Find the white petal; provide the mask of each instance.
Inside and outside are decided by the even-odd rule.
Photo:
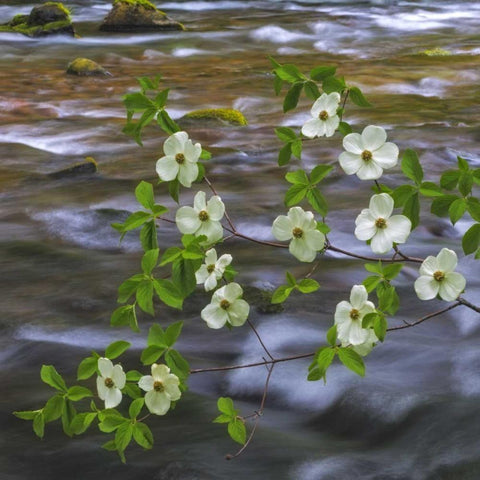
[[[357,133],[350,133],[344,137],[343,142],[343,146],[346,151],[355,154],[360,155],[364,150],[362,139],[361,135]]]
[[[311,115],[316,118],[318,118],[320,112],[327,109],[328,97],[326,93],[322,93],[322,94],[314,103],[311,109]]]
[[[172,374],[170,374],[164,383],[164,387],[166,392],[169,396],[171,401],[175,401],[179,399],[181,396],[181,392],[178,386],[179,384],[179,378]]]
[[[362,161],[362,164],[356,173],[359,179],[364,180],[374,180],[379,178],[383,175],[383,170],[375,161],[371,160],[372,161],[366,162]]]
[[[452,301],[456,299],[463,291],[466,285],[466,281],[464,277],[459,273],[455,272],[451,272],[446,275],[444,280],[440,283],[439,294],[442,299],[446,301]]]
[[[148,376],[142,376],[139,381],[138,385],[142,390],[147,391],[153,390],[154,386],[154,380],[152,376],[150,375],[146,375]]]
[[[242,299],[237,299],[230,307],[227,312],[229,319],[229,323],[233,326],[240,326],[244,324],[248,317],[250,308],[248,303]]]
[[[453,272],[457,265],[458,261],[456,253],[454,251],[447,248],[442,248],[442,249],[437,256],[438,266],[440,271],[447,272]]]
[[[272,227],[272,232],[275,238],[280,241],[286,241],[291,239],[293,235],[292,233],[293,229],[292,221],[288,217],[284,215],[280,215],[274,220]]]
[[[179,165],[173,156],[166,156],[159,159],[156,164],[156,171],[160,179],[164,181],[170,181],[174,179],[177,175],[179,171]]]
[[[210,275],[210,274],[207,269],[207,265],[206,264],[202,264],[200,268],[195,272],[196,282],[198,284],[203,284],[207,279]]]
[[[218,260],[215,264],[216,265],[216,269],[221,270],[223,274],[223,272],[228,265],[230,265],[233,259],[232,255],[228,254],[223,254]]]
[[[329,137],[333,136],[335,132],[339,125],[340,121],[338,115],[334,115],[336,116],[329,117],[324,123],[325,131],[325,137]]]
[[[350,330],[352,326],[353,321],[349,317],[349,320],[344,322],[338,323],[337,324],[337,336],[339,340],[343,343],[347,343],[347,344],[351,343],[350,340]]]
[[[194,209],[198,212],[202,211],[207,209],[206,198],[206,193],[202,191],[198,191],[194,198]]]
[[[113,370],[113,365],[110,359],[101,357],[98,361],[97,365],[101,375],[105,378],[111,378]]]
[[[183,153],[184,149],[184,145],[188,138],[188,134],[185,132],[177,132],[172,135],[164,142],[163,149],[165,154],[170,156],[174,156],[178,153]]]
[[[421,276],[414,282],[414,288],[417,295],[421,300],[430,300],[436,297],[439,291],[439,283],[431,276]]]
[[[351,175],[356,173],[364,164],[360,156],[360,155],[349,152],[342,152],[338,158],[341,167],[347,175]]]
[[[310,249],[306,243],[305,239],[301,238],[293,238],[289,245],[289,252],[299,260],[303,262],[312,262],[315,258],[317,254],[316,250]]]
[[[385,219],[385,220],[389,218],[393,210],[394,205],[394,201],[392,197],[385,193],[374,195],[370,198],[369,207],[372,217],[376,219],[381,218]]]
[[[386,229],[390,238],[393,242],[400,243],[405,243],[410,233],[411,229],[411,221],[406,217],[402,215],[394,215],[388,219]]]
[[[188,162],[192,162],[193,163],[197,162],[201,154],[202,149],[200,143],[193,144],[191,140],[189,140],[189,141],[185,143],[185,156]]]
[[[386,141],[387,135],[385,130],[381,127],[370,125],[365,128],[362,133],[362,141],[365,149],[371,152],[380,148]]]
[[[207,241],[203,244],[211,244],[216,242],[223,237],[223,228],[220,222],[207,220],[209,221],[200,222],[200,227],[195,233],[196,236],[200,236],[203,235],[207,236]]]
[[[339,105],[340,100],[340,96],[338,92],[331,92],[333,93],[328,94],[325,103],[324,108],[330,116],[331,116],[335,115]]]
[[[372,160],[384,169],[392,168],[397,164],[398,160],[399,150],[397,146],[394,143],[388,142],[372,153]]]
[[[163,364],[158,364],[154,363],[151,367],[152,376],[155,381],[159,381],[163,382],[167,377],[170,373],[170,368]]]
[[[223,218],[225,211],[225,206],[220,197],[218,196],[212,196],[208,202],[206,210],[207,210],[210,219],[214,221],[219,221]]]
[[[360,310],[364,305],[368,299],[368,294],[365,286],[361,285],[354,285],[351,290],[350,297],[350,303],[354,309]]]
[[[337,324],[342,323],[349,322],[351,321],[350,314],[351,309],[352,311],[352,306],[349,302],[345,301],[342,301],[337,304],[334,316],[334,323]]]
[[[321,136],[325,134],[325,127],[324,122],[317,118],[312,118],[305,123],[302,128],[301,132],[305,137],[310,138],[314,138],[318,136]]]
[[[198,165],[195,163],[190,163],[186,162],[181,165],[178,171],[178,179],[181,184],[186,187],[190,188],[192,183],[197,179],[198,175]]]
[[[325,237],[323,233],[317,230],[309,230],[304,232],[304,237],[307,247],[312,250],[318,251],[323,249],[325,245]]]
[[[120,389],[124,388],[126,381],[126,375],[121,365],[118,364],[113,367],[112,373],[112,377],[111,377],[114,382],[115,386],[119,388]]]
[[[232,303],[237,299],[241,297],[243,293],[243,289],[241,287],[238,283],[233,282],[223,287],[223,292],[224,300],[225,298],[228,302]]]
[[[176,213],[176,221],[177,227],[179,231],[185,234],[191,234],[196,232],[200,228],[202,223],[198,216],[198,212],[193,208],[188,206],[184,206],[179,209]]]
[[[353,345],[358,345],[362,344],[366,341],[369,336],[368,330],[361,327],[361,319],[353,321],[350,329],[349,336],[349,342]]]
[[[437,257],[432,256],[428,256],[423,262],[419,270],[420,275],[427,275],[432,276],[435,272],[440,270],[439,263],[437,259]]]
[[[171,402],[169,397],[163,392],[159,392],[152,390],[147,392],[145,396],[145,403],[149,411],[154,414],[159,415],[163,415],[167,413],[170,407]]]
[[[105,395],[105,408],[113,408],[120,404],[122,398],[122,394],[118,388],[112,387],[113,388],[108,388],[108,390]]]
[[[104,400],[107,392],[109,389],[105,384],[105,378],[100,376],[97,376],[96,382],[98,395],[101,400]]]
[[[214,273],[212,271],[212,273],[208,275],[208,276],[204,282],[204,287],[206,292],[213,290],[217,285],[217,279]]]
[[[293,207],[289,209],[289,211],[287,215],[291,222],[293,227],[298,227],[303,228],[305,220],[309,223],[313,215],[311,212],[305,212],[302,208],[297,206],[298,207]],[[309,213],[310,215],[306,214]]]
[[[388,252],[392,247],[393,243],[388,235],[385,230],[379,229],[371,240],[371,244],[370,245],[373,252],[379,254],[383,254]]]
[[[375,305],[370,301],[366,301],[362,307],[359,310],[360,315],[362,319],[366,314],[371,313],[374,311],[375,311]]]
[[[357,239],[364,241],[371,239],[376,233],[377,229],[375,225],[375,221],[372,217],[369,210],[365,210],[360,214],[358,215],[355,221],[356,227],[354,233]]]
[[[224,326],[228,318],[227,312],[218,305],[212,304],[208,304],[201,312],[201,318],[207,322],[208,327],[214,329],[218,329]]]

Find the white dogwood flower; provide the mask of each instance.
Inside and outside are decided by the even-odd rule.
[[[317,230],[317,224],[314,218],[313,213],[309,211],[305,212],[301,207],[296,206],[289,209],[287,216],[283,215],[278,216],[273,223],[272,232],[276,239],[283,241],[291,240],[289,246],[289,252],[299,260],[305,262],[312,262],[316,256],[317,252],[325,247],[325,238],[324,234]]]
[[[156,164],[156,171],[162,181],[170,181],[178,177],[179,182],[186,187],[191,187],[192,182],[197,178],[199,172],[197,163],[202,151],[200,143],[193,144],[186,132],[181,131],[173,134],[164,142],[163,148],[165,156],[159,159]]]
[[[357,133],[351,133],[345,136],[343,140],[343,146],[346,152],[341,153],[339,157],[339,163],[347,175],[356,174],[362,180],[372,180],[380,178],[384,169],[392,168],[397,164],[399,152],[398,148],[394,143],[386,142],[387,135],[384,129],[381,127],[370,125],[365,128],[361,135]]]
[[[438,294],[444,301],[452,301],[456,299],[464,289],[466,284],[466,279],[461,274],[454,271],[458,262],[456,253],[449,249],[443,248],[436,257],[432,256],[428,256],[423,262],[419,270],[420,276],[415,282],[414,287],[418,297],[422,300],[429,300],[435,298]]]
[[[334,322],[337,326],[337,335],[342,344],[349,345],[358,346],[370,343],[373,345],[378,340],[371,328],[362,328],[362,321],[364,316],[375,311],[375,305],[370,301],[368,301],[368,294],[366,288],[362,285],[354,285],[351,291],[350,298],[350,302],[342,301],[337,304],[334,317]]]
[[[355,352],[362,356],[367,356],[371,351],[375,345],[379,340],[374,332],[373,328],[366,328],[367,334],[368,334],[366,340],[362,343],[358,345],[352,345],[349,342],[342,342],[342,347],[347,347],[349,344],[351,347]]]
[[[208,327],[214,329],[218,329],[224,326],[227,322],[233,326],[240,326],[244,324],[248,316],[250,308],[248,303],[241,298],[243,291],[240,285],[236,283],[230,283],[214,292],[211,303],[204,308],[201,312],[201,318],[207,322]]]
[[[205,262],[195,273],[197,284],[204,283],[205,291],[213,290],[217,285],[218,280],[222,278],[226,268],[232,261],[232,256],[229,254],[223,254],[218,260],[216,250],[212,248],[206,252],[205,258]]]
[[[170,369],[166,365],[153,363],[151,367],[151,375],[141,377],[138,383],[140,388],[147,392],[145,396],[145,404],[150,412],[157,415],[163,415],[167,413],[170,408],[171,402],[180,399],[181,393],[179,386],[179,378],[175,375],[170,373]]]
[[[311,109],[311,114],[313,118],[307,121],[300,130],[305,137],[312,138],[323,136],[329,137],[333,135],[338,127],[340,122],[337,112],[340,100],[340,95],[336,91],[329,94],[324,93],[316,100]]]
[[[222,238],[223,234],[223,228],[220,222],[225,212],[225,207],[220,197],[215,195],[206,202],[206,193],[200,190],[194,197],[194,204],[193,208],[189,206],[184,206],[179,209],[176,214],[176,223],[179,230],[185,234],[193,234],[196,236],[205,235],[207,238],[206,244],[214,243]]]
[[[105,401],[105,409],[113,408],[120,404],[122,397],[121,389],[124,388],[126,381],[126,376],[121,365],[117,364],[114,366],[109,358],[99,358],[97,363],[100,374],[96,379],[98,395],[100,399]]]
[[[363,209],[356,219],[355,236],[361,241],[371,240],[371,248],[374,253],[382,254],[388,252],[392,247],[394,243],[405,243],[411,231],[411,222],[405,215],[397,215],[391,216],[394,206],[394,202],[391,196],[385,193],[381,193],[371,197],[369,205],[369,209]]]

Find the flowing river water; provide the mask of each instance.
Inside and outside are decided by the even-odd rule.
[[[100,448],[106,437],[95,432],[70,440],[61,433],[59,425],[48,424],[43,442],[32,435],[31,424],[12,417],[11,411],[39,408],[51,392],[38,378],[41,364],[53,364],[73,384],[77,364],[94,349],[100,352],[114,339],[130,340],[133,351],[122,360],[133,369],[145,337],[108,327],[119,283],[138,270],[141,252],[135,235],[127,235],[121,247],[111,225],[136,208],[132,190],[141,179],[155,181],[154,166],[165,136],[153,127],[146,129],[143,149],[121,133],[125,116],[120,97],[136,88],[135,76],[163,74],[163,84],[171,89],[169,109],[174,119],[195,108],[232,107],[242,110],[249,122],[248,128],[215,127],[199,124],[189,129],[190,136],[215,154],[206,169],[241,232],[268,240],[274,216],[284,212],[285,170],[275,166],[279,143],[272,130],[279,124],[299,128],[309,117],[309,100],[303,99],[295,112],[283,116],[280,99],[274,95],[268,55],[297,64],[305,71],[317,65],[338,65],[339,72],[365,92],[375,108],[348,107],[346,118],[358,131],[368,124],[383,125],[401,150],[414,147],[420,155],[428,180],[436,180],[443,169],[454,166],[458,153],[480,167],[480,3],[465,1],[231,1],[225,0],[164,2],[160,7],[188,27],[186,32],[127,34],[101,34],[97,28],[110,7],[109,2],[89,0],[68,2],[80,38],[30,38],[1,33],[0,113],[2,226],[0,237],[3,300],[0,343],[1,421],[2,439],[0,477],[6,480],[45,479],[165,479],[420,480],[472,480],[480,478],[480,317],[463,307],[411,329],[393,333],[366,358],[367,374],[363,380],[336,364],[330,369],[327,384],[306,382],[306,360],[277,365],[273,373],[265,412],[252,444],[238,460],[227,462],[223,456],[236,450],[222,426],[210,423],[216,414],[215,398],[222,395],[236,397],[245,415],[258,408],[266,374],[264,368],[192,375],[189,391],[171,414],[151,421],[155,437],[153,453],[131,446],[127,451],[127,465],[121,465],[117,456]],[[364,279],[363,262],[327,254],[314,275],[323,287],[316,294],[292,298],[282,313],[266,314],[253,310],[251,317],[269,348],[278,356],[309,352],[323,343],[337,302],[347,298],[351,285]],[[179,319],[186,321],[179,348],[194,368],[257,361],[264,355],[250,330],[210,331],[199,317],[198,303],[190,300],[182,312],[158,308],[158,320],[164,325]],[[367,184],[341,174],[336,159],[342,148],[339,136],[306,144],[302,165],[308,169],[320,162],[336,166],[322,190],[333,208],[328,218],[333,244],[366,255],[370,249],[353,237],[353,221],[371,194]],[[293,260],[286,252],[232,240],[220,250],[232,252],[240,283],[273,288],[282,283],[286,267],[299,278],[310,268]],[[470,223],[461,220],[454,228],[445,220],[429,217],[425,208],[422,225],[413,234],[404,252],[421,256],[435,254],[445,245],[460,253],[460,271],[468,278],[465,298],[479,303],[479,265],[461,255],[460,238]],[[420,302],[412,291],[417,268],[407,264],[396,283],[404,301],[393,324],[414,319],[442,307],[441,301]],[[90,57],[114,74],[106,78],[78,78],[65,75],[66,64],[77,56]],[[83,160],[87,155],[96,158],[100,169],[97,175],[58,179],[48,175]],[[0,6],[0,21],[5,22],[17,13],[28,13],[34,4],[4,0]],[[179,242],[175,229],[162,225],[160,248]],[[381,180],[393,186],[403,181],[398,167]],[[450,51],[448,56],[421,56],[418,52],[437,47]],[[175,210],[164,190],[155,188],[160,202]],[[181,202],[190,203],[193,193],[184,191]],[[152,319],[141,317],[143,334]]]

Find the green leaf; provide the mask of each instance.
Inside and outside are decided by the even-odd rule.
[[[163,254],[161,259],[160,266],[163,266],[174,261],[178,258],[182,256],[182,254],[183,250],[178,247],[169,247]]]
[[[171,135],[181,130],[180,129],[179,126],[172,120],[166,110],[162,110],[158,113],[157,118],[157,122],[161,129],[167,133],[169,135]]]
[[[141,265],[142,270],[146,275],[150,275],[153,269],[156,267],[158,259],[159,253],[159,249],[153,249],[146,252],[145,253],[142,258]]]
[[[68,389],[67,395],[68,399],[74,401],[78,401],[84,398],[90,397],[94,396],[90,389],[87,388],[82,386],[73,386]]]
[[[295,83],[288,91],[285,97],[283,105],[283,112],[285,113],[293,109],[297,106],[301,92],[303,88],[303,83]]]
[[[213,423],[228,423],[231,421],[232,417],[229,415],[223,414],[218,415],[213,421]]]
[[[394,200],[394,205],[396,208],[404,206],[407,201],[418,191],[414,186],[405,184],[398,187],[394,189],[391,195]]]
[[[176,342],[178,338],[181,333],[183,325],[183,321],[178,321],[168,326],[165,332],[165,339],[166,343],[169,347],[173,346]]]
[[[129,409],[129,415],[131,419],[136,419],[137,417],[140,413],[144,405],[145,401],[143,397],[135,400],[130,404]]]
[[[296,158],[301,159],[302,149],[302,139],[300,138],[291,143],[292,153]]]
[[[326,373],[328,368],[332,362],[335,356],[335,349],[330,347],[325,347],[320,349],[317,356],[317,363],[319,370],[321,378],[325,378]]]
[[[140,239],[143,250],[146,251],[154,249],[158,249],[158,242],[156,226],[154,219],[145,223],[142,228],[140,234]]]
[[[378,275],[383,276],[383,267],[381,261],[376,262],[378,263],[370,263],[364,264],[364,268],[369,272],[373,273],[377,273]]]
[[[378,276],[369,276],[364,279],[362,283],[365,287],[368,293],[372,292],[382,280],[382,277]]]
[[[401,167],[404,174],[418,185],[422,184],[423,176],[423,170],[421,166],[417,155],[415,151],[408,148],[404,153],[402,160]]]
[[[354,86],[349,88],[349,95],[352,102],[358,106],[363,107],[368,107],[372,106],[370,102],[368,102],[359,88]]]
[[[73,436],[73,432],[71,428],[71,424],[77,413],[75,408],[70,400],[66,399],[65,402],[65,407],[64,407],[61,419],[62,419],[62,425],[64,433],[69,436]]]
[[[367,329],[373,326],[374,323],[379,315],[378,312],[374,311],[376,312],[372,312],[365,315],[364,316],[362,320],[362,327],[363,329]]]
[[[442,196],[443,194],[442,189],[436,184],[432,182],[423,182],[420,186],[419,192],[423,195],[429,197],[433,197]]]
[[[276,75],[275,74],[274,81],[274,91],[277,97],[279,95],[283,86],[283,82],[284,83],[282,79]]]
[[[179,200],[180,184],[177,178],[173,180],[168,183],[168,187],[169,193],[172,199],[177,203],[179,203]]]
[[[400,272],[405,264],[399,263],[394,263],[389,265],[388,265],[383,268],[383,275],[387,280],[391,280],[395,278]]]
[[[136,370],[131,370],[127,372],[126,373],[126,380],[129,381],[138,382],[143,375],[142,373]]]
[[[232,399],[228,397],[220,397],[217,402],[217,406],[219,411],[231,417],[236,415],[238,413],[237,412],[234,407]]]
[[[310,293],[315,291],[319,289],[320,287],[319,283],[313,279],[305,278],[298,282],[297,286],[298,290],[302,293]]]
[[[157,109],[161,109],[162,108],[166,105],[167,99],[168,99],[169,89],[165,89],[158,93],[153,101],[157,108]]]
[[[151,210],[155,204],[154,200],[153,187],[149,182],[141,181],[137,186],[135,190],[135,195],[138,202],[144,207]]]
[[[451,204],[448,211],[450,219],[453,225],[461,218],[467,209],[467,204],[465,200],[466,199],[460,198],[451,203]]]
[[[289,286],[296,286],[297,283],[295,278],[290,272],[286,271],[286,279]]]
[[[189,364],[181,354],[177,351],[173,349],[169,349],[165,355],[165,361],[168,367],[171,369],[172,373],[178,376],[180,380],[185,380],[188,376],[190,372],[190,368]]]
[[[432,203],[431,208],[431,213],[439,217],[443,217],[448,215],[450,205],[457,199],[460,198],[456,195],[443,195],[443,196],[435,198]]]
[[[290,294],[293,290],[293,287],[289,287],[285,285],[281,285],[281,286],[277,288],[274,292],[272,296],[271,303],[273,304],[277,304],[282,303],[288,298]]]
[[[132,214],[127,218],[123,224],[123,231],[129,231],[137,228],[144,224],[147,221],[151,219],[151,214],[147,212],[137,211]]]
[[[341,121],[339,124],[338,130],[341,134],[345,136],[353,132],[353,130],[352,128],[347,122]]]
[[[174,261],[172,268],[172,280],[183,298],[184,298],[191,294],[196,289],[196,280],[195,273],[200,266],[201,262],[200,260],[190,260],[181,258]],[[163,286],[166,288],[165,283]]]
[[[52,365],[42,365],[40,375],[43,382],[49,385],[55,389],[65,393],[67,392],[67,388],[65,382],[61,376]]]
[[[118,294],[117,303],[124,303],[128,301],[130,297],[134,294],[137,289],[139,284],[144,278],[144,274],[137,274],[125,280],[119,287],[118,290]]]
[[[171,307],[178,309],[182,309],[183,303],[183,298],[181,292],[175,284],[168,280],[158,279],[153,280],[153,286],[158,297],[162,302]]]
[[[412,230],[418,226],[420,219],[419,221],[420,208],[419,195],[420,194],[416,193],[410,197],[406,202],[403,209],[403,214],[408,218],[409,218],[412,224]]]
[[[118,308],[113,312],[111,318],[110,322],[112,326],[122,326],[131,325],[133,313],[134,305],[126,305]]]
[[[308,201],[313,208],[324,217],[328,214],[328,204],[323,196],[317,188],[312,188],[307,191],[306,197]]]
[[[336,72],[336,67],[334,66],[320,66],[312,69],[310,73],[310,78],[313,80],[317,81],[321,81],[328,77],[334,76]]]
[[[158,345],[167,347],[166,339],[165,337],[165,333],[159,324],[154,324],[150,327],[147,340],[147,344],[148,346],[153,345]]]
[[[19,418],[25,420],[33,420],[40,410],[35,410],[37,411],[19,411],[13,412],[14,415]]]
[[[278,159],[278,164],[279,166],[283,166],[289,163],[292,153],[291,143],[287,143],[280,149]]]
[[[355,373],[363,377],[365,374],[365,366],[362,357],[353,350],[349,348],[339,348],[337,351],[339,359],[347,368],[351,370]]]
[[[39,438],[43,438],[44,434],[44,432],[45,422],[43,413],[40,410],[35,416],[33,420],[33,429],[35,433]]]
[[[122,340],[120,340],[112,343],[106,348],[105,353],[105,357],[111,360],[116,358],[118,357],[126,351],[131,345],[130,343]]]
[[[374,322],[374,331],[378,339],[382,342],[383,342],[386,334],[387,326],[387,321],[384,315],[377,315],[377,316]]]
[[[145,93],[145,91],[152,90],[157,90],[159,87],[159,82],[162,76],[158,75],[156,77],[152,78],[144,76],[145,77],[137,77],[136,79],[138,82],[141,88],[143,93]]]
[[[460,176],[460,172],[457,170],[447,170],[441,175],[440,182],[441,187],[447,190],[453,190],[457,186]]]
[[[333,167],[329,165],[318,165],[311,171],[310,176],[310,184],[315,185],[325,178],[333,169]]]
[[[123,96],[123,102],[127,111],[141,111],[147,109],[155,108],[155,105],[145,94],[138,92],[127,94]]]
[[[331,231],[330,227],[326,224],[322,222],[317,222],[317,224],[316,229],[326,235]]]
[[[342,93],[345,90],[346,86],[344,79],[341,77],[328,76],[323,79],[322,87],[324,92],[328,94],[334,92]]]
[[[79,435],[85,432],[97,416],[97,413],[93,412],[88,412],[86,413],[81,413],[75,416],[71,423],[70,427],[74,435]]]
[[[458,188],[461,194],[465,197],[471,193],[473,185],[473,178],[474,180],[473,173],[470,171],[466,172],[462,172],[459,179]]]
[[[315,82],[311,81],[306,81],[304,87],[305,93],[309,99],[316,101],[320,96],[320,92]]]
[[[471,216],[475,221],[480,222],[480,202],[477,198],[473,197],[469,197],[467,200],[467,205],[468,211]]]
[[[145,312],[153,316],[154,315],[153,300],[153,292],[154,288],[152,280],[146,279],[139,283],[136,292],[136,300],[141,309]]]
[[[301,170],[297,170],[290,172],[289,172],[285,175],[285,179],[290,183],[305,186],[309,185],[309,181],[305,171],[300,169]]]
[[[199,158],[202,160],[207,160],[207,161],[211,159],[212,157],[212,153],[204,149],[203,148],[201,154]]]
[[[143,350],[140,358],[141,362],[145,365],[150,365],[156,362],[164,353],[167,349],[167,346],[154,345],[150,345]]]
[[[278,138],[282,141],[286,143],[293,141],[297,139],[296,133],[290,128],[286,127],[277,127],[279,128],[275,128],[275,132]]]
[[[77,380],[84,380],[89,378],[97,372],[97,367],[98,359],[92,356],[89,356],[81,361],[77,369]]]
[[[245,444],[246,438],[246,429],[244,424],[241,419],[235,418],[228,425],[228,432],[231,438],[236,442],[240,444]]]
[[[275,74],[284,81],[291,83],[295,83],[301,81],[306,80],[306,78],[295,65],[291,64],[287,64],[275,69]]]
[[[115,437],[115,444],[119,452],[123,452],[129,444],[132,438],[133,432],[133,426],[130,422],[126,422],[119,426],[120,427],[116,430]]]
[[[457,159],[459,170],[466,172],[469,170],[469,165],[466,159],[463,158],[459,156],[457,156]]]
[[[129,424],[130,420],[123,417],[117,413],[113,412],[105,416],[98,425],[100,430],[105,433],[110,433],[118,429],[122,425],[126,423]]]
[[[327,332],[326,336],[328,344],[329,343],[333,348],[336,344],[337,340],[337,327],[335,323]]]
[[[462,246],[465,256],[475,252],[479,248],[480,244],[480,223],[475,223],[467,230],[462,239]]]
[[[65,399],[63,395],[57,394],[49,399],[45,405],[43,409],[44,423],[52,422],[52,421],[56,420],[61,417],[65,406]]]
[[[306,195],[308,191],[308,187],[300,184],[294,184],[289,188],[285,194],[284,202],[286,207],[290,207],[295,205],[301,202]]]
[[[143,398],[144,392],[140,390],[140,388],[136,385],[131,383],[127,383],[123,389],[121,390],[132,399]]]
[[[115,442],[114,440],[111,440],[103,444],[101,448],[102,448],[108,451],[116,451],[116,447]]]
[[[154,441],[153,435],[150,429],[144,422],[138,422],[134,424],[133,437],[137,444],[146,449],[152,449]]]

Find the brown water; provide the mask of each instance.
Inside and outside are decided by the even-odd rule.
[[[52,363],[73,383],[76,365],[92,349],[100,350],[117,338],[132,341],[134,353],[124,360],[133,366],[143,338],[108,326],[118,284],[137,270],[140,252],[135,236],[127,236],[121,247],[110,225],[135,208],[133,190],[139,179],[155,180],[154,163],[160,155],[164,136],[154,126],[145,131],[145,147],[141,149],[120,132],[125,119],[120,97],[136,87],[134,77],[162,73],[165,87],[171,87],[169,110],[175,119],[195,107],[235,107],[243,111],[250,124],[245,128],[213,128],[201,126],[189,129],[190,135],[215,154],[207,170],[242,232],[269,239],[271,221],[283,211],[284,171],[275,167],[279,144],[272,129],[280,124],[298,128],[309,116],[309,101],[304,99],[296,112],[283,116],[279,98],[274,97],[268,55],[282,62],[294,62],[306,71],[320,64],[335,64],[350,83],[362,87],[375,109],[348,108],[347,118],[358,130],[371,123],[388,127],[389,137],[402,148],[417,148],[429,180],[454,162],[459,152],[480,167],[479,106],[480,4],[472,2],[167,2],[160,6],[187,26],[188,32],[138,35],[110,35],[98,33],[99,23],[110,7],[107,2],[71,2],[80,39],[61,38],[34,40],[1,33],[0,139],[2,143],[0,259],[4,284],[1,348],[2,416],[2,479],[58,478],[241,479],[460,479],[480,479],[478,400],[480,393],[478,316],[460,309],[433,322],[392,336],[367,359],[367,378],[359,379],[335,365],[326,386],[305,382],[302,362],[276,368],[266,411],[253,444],[238,462],[224,462],[223,455],[234,450],[218,425],[211,424],[217,395],[237,395],[246,414],[258,407],[265,372],[247,370],[225,375],[211,374],[191,378],[190,391],[172,414],[153,423],[156,442],[153,454],[129,448],[127,466],[120,465],[115,455],[100,449],[104,435],[93,434],[67,441],[56,426],[49,424],[44,442],[35,439],[28,424],[9,415],[12,410],[38,408],[50,393],[39,381],[39,366]],[[313,350],[322,342],[335,306],[364,275],[361,263],[327,257],[315,277],[323,286],[318,294],[291,301],[282,314],[252,316],[270,348],[279,355]],[[185,335],[179,346],[194,368],[260,359],[262,352],[246,329],[215,333],[207,329],[190,303],[183,314],[161,310],[158,321],[186,320]],[[341,175],[338,166],[323,190],[331,204],[332,243],[363,253],[370,251],[352,236],[352,222],[370,194],[367,186]],[[233,254],[241,283],[272,286],[282,283],[285,267],[299,276],[308,270],[282,253],[236,241],[227,247]],[[440,219],[427,219],[424,227],[417,229],[405,251],[428,256],[445,244],[459,251],[459,239],[469,222],[460,222],[455,229]],[[411,286],[417,272],[409,266],[399,279],[399,289],[406,298],[398,317],[412,319],[441,306],[417,302]],[[306,145],[303,166],[308,169],[320,161],[334,163],[341,150],[339,136]],[[107,67],[113,78],[76,78],[65,75],[65,66],[76,56],[86,56]],[[92,155],[100,165],[97,176],[55,180],[47,175],[82,160]],[[478,266],[462,259],[460,268],[469,279],[466,298],[479,301]],[[0,20],[31,9],[33,5],[11,1],[0,5]],[[162,249],[178,241],[176,230],[166,227],[159,238]],[[450,57],[427,57],[417,52],[437,47],[451,51]],[[384,180],[392,186],[402,181],[398,168]],[[156,189],[160,202],[176,209],[160,187]],[[192,195],[186,191],[181,199],[187,203]],[[142,318],[144,332],[150,319]]]

